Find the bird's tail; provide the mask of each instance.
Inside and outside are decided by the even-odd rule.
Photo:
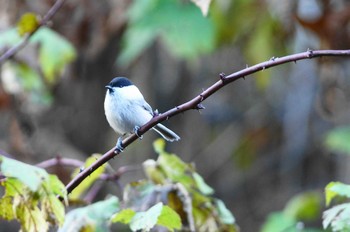
[[[170,142],[176,141],[180,140],[180,137],[174,132],[169,129],[163,125],[159,123],[155,127],[151,128],[153,129],[158,133],[166,140]]]

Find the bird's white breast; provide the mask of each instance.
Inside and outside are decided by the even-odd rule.
[[[144,103],[146,104],[143,97],[141,93],[136,86],[131,85],[121,88],[115,88],[114,92],[107,91],[104,104],[106,118],[110,125],[117,133],[122,134],[132,132],[135,126],[142,126],[152,118],[152,114],[148,111],[144,109],[143,104]]]

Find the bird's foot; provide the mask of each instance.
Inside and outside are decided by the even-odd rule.
[[[140,127],[139,126],[135,126],[133,130],[136,135],[137,135],[140,140],[142,140],[143,136],[144,135],[139,135],[138,130],[139,132]]]
[[[158,109],[157,109],[153,111],[153,117],[155,117],[161,114],[159,113]]]
[[[120,153],[124,151],[124,148],[122,144],[122,137],[119,137],[117,141],[115,151],[113,152],[118,153]]]

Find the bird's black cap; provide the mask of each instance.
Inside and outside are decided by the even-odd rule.
[[[133,85],[133,83],[128,79],[124,77],[115,77],[107,86],[106,84],[106,88],[111,88],[116,87],[120,88]]]

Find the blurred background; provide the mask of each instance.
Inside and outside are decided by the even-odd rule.
[[[153,108],[163,112],[191,99],[218,80],[221,72],[229,74],[266,60],[312,49],[350,49],[350,3],[346,0],[307,0],[291,1],[269,0],[230,0],[196,1],[198,5],[188,0],[148,0],[142,1],[120,0],[67,0],[49,24],[49,30],[40,30],[24,49],[0,66],[0,148],[2,153],[19,160],[33,164],[58,156],[82,160],[94,153],[104,153],[114,146],[118,138],[105,119],[103,105],[106,84],[115,76],[127,76],[137,85]],[[350,67],[348,58],[333,58],[323,57],[284,65],[265,70],[228,85],[203,102],[205,109],[200,111],[188,111],[163,123],[181,136],[181,141],[167,145],[168,151],[175,153],[185,161],[194,163],[198,171],[215,190],[215,196],[223,200],[234,215],[242,231],[259,231],[272,212],[283,210],[288,201],[297,194],[313,191],[322,195],[324,187],[331,181],[350,183],[349,152],[341,146],[348,146],[350,114]],[[42,17],[56,1],[50,0],[0,0],[0,46],[1,54],[19,40],[15,27],[20,18],[28,11]],[[110,163],[114,169],[127,165],[134,165],[140,169],[122,175],[121,184],[142,178],[141,164],[148,158],[157,158],[151,143],[158,135],[151,131]],[[70,177],[60,169],[60,173],[66,184]],[[121,194],[117,186],[108,193]],[[312,225],[321,227],[321,220],[315,220]]]

